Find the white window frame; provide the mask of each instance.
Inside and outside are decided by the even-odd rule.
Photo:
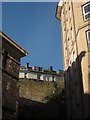
[[[90,32],[90,28],[87,32],[86,30],[87,39],[88,45],[89,51],[90,49],[90,40],[89,36]]]
[[[90,14],[90,11],[86,13],[85,14],[84,8],[90,4],[90,2],[86,4],[83,6],[83,8],[84,20],[87,20],[90,19],[90,18],[85,19],[87,18],[84,17],[89,14]]]

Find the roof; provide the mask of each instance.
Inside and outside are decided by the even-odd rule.
[[[2,32],[0,30],[0,35],[6,40],[10,43],[16,48],[24,55],[22,56],[26,56],[30,53],[27,52],[15,42],[10,38]]]
[[[45,74],[54,75],[58,76],[62,76],[63,74],[63,70],[59,70],[60,72],[52,70],[53,71],[49,71],[48,69],[37,70],[33,70],[32,67],[25,68],[27,67],[24,66],[20,66],[20,72],[26,72],[24,73],[28,72],[27,73],[31,72]],[[22,70],[22,68],[23,68],[23,69]]]

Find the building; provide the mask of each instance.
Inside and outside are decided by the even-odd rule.
[[[90,118],[90,1],[88,0],[82,0],[82,2],[80,1],[81,2],[74,0],[60,0],[56,10],[56,16],[61,23],[62,33],[62,47],[63,51],[64,67],[65,75],[64,73],[65,83],[65,88],[67,111],[67,117],[70,118]]]
[[[0,32],[0,41],[2,44],[2,46],[0,46],[1,47],[3,48],[0,48],[2,51],[0,58],[0,61],[2,61],[2,104],[3,108],[10,110],[14,111],[12,112],[17,112],[18,104],[19,91],[19,87],[18,83],[19,77],[20,61],[20,58],[28,55],[28,53],[17,44],[15,42],[2,32]]]
[[[27,63],[26,66],[22,66],[20,67],[19,78],[22,79],[26,79],[24,78],[31,80],[29,79],[34,80],[49,81],[53,81],[60,80],[63,75],[63,71],[62,70],[60,71],[61,70],[57,71],[54,71],[51,65],[50,68],[47,70],[46,70],[41,67],[33,66],[34,67],[29,67],[29,63]]]

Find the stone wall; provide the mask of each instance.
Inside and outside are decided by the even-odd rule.
[[[89,73],[90,75],[90,71],[88,67],[89,65],[90,49],[89,51],[88,45],[89,43],[87,37],[87,31],[90,30],[90,18],[88,15],[88,19],[84,19],[84,17],[85,13],[83,12],[84,8],[83,7],[90,4],[89,0],[88,1],[78,2],[70,2],[72,1],[63,2],[63,5],[59,3],[60,11],[58,11],[60,15],[60,17],[58,14],[59,19],[61,20],[62,34],[62,44],[64,60],[65,81],[66,100],[67,102],[67,117],[70,118],[79,118],[84,119],[82,118],[87,118],[90,116],[89,113],[90,110],[87,108],[90,108],[90,104],[89,102],[90,100],[88,99],[90,95],[90,90],[89,88],[90,84],[88,76]],[[88,9],[88,6],[87,7]]]
[[[65,105],[64,100],[62,95],[61,97],[61,93],[63,95],[62,89],[63,91],[64,87],[64,82],[65,81],[61,80],[54,82],[46,82],[46,81],[44,82],[40,81],[28,80],[24,79],[26,80],[20,80],[19,83],[20,87],[19,92],[19,104],[18,115],[18,119],[22,120],[23,119],[27,120],[34,119],[38,119],[38,118],[43,120],[43,119],[47,118],[45,119],[65,119]]]
[[[14,111],[17,111],[19,91],[18,80],[19,80],[18,75],[19,77],[19,57],[21,57],[17,55],[17,56],[15,55],[11,49],[13,49],[15,53],[16,47],[14,50],[14,46],[13,46],[4,39],[2,39],[2,44],[3,42],[2,47],[2,106],[10,109]],[[12,56],[12,54],[14,55],[16,56]]]
[[[56,86],[62,90],[63,87],[64,89],[64,81],[63,80],[59,80],[55,82],[49,82],[45,81],[45,82],[40,81],[28,80],[20,80],[19,83],[19,87],[20,85],[19,90],[19,97],[21,97],[36,101],[45,103],[45,101],[46,103],[49,97],[54,95],[56,91],[56,89],[57,89],[55,85],[58,85]]]
[[[20,58],[26,56],[28,53],[18,45],[11,39],[7,36],[4,33],[0,32],[0,43],[2,43],[2,50],[0,45],[0,51],[1,49],[0,53],[1,53],[0,57],[0,61],[2,64],[2,65],[0,64],[0,67],[2,71],[2,119],[6,120],[4,119],[6,112],[4,111],[10,111],[14,113],[15,113],[15,117],[17,114],[18,106],[19,90],[19,84],[18,86],[19,76],[20,62]],[[7,119],[9,119],[8,117]]]

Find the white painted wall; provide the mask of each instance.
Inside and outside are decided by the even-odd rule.
[[[49,77],[49,81],[53,81],[53,76],[51,75],[47,76]]]
[[[40,80],[45,81],[53,81],[53,75],[43,74],[40,75]],[[31,79],[37,79],[37,77],[38,73],[31,72],[29,73],[30,72],[26,73],[26,74],[26,78]],[[19,78],[25,78],[25,73],[24,72],[20,72],[22,73],[19,73]],[[60,76],[55,76],[54,74],[54,81],[61,79],[60,78]],[[39,72],[39,74],[40,74],[40,73]]]
[[[31,73],[27,73],[26,78],[33,79],[37,79],[37,74],[32,72]]]
[[[53,76],[52,75],[44,74],[43,76],[43,80],[46,81],[53,81]]]
[[[44,80],[44,74],[41,74],[40,79],[40,80]]]
[[[21,73],[23,72],[19,73],[19,78],[25,78],[25,73]]]

